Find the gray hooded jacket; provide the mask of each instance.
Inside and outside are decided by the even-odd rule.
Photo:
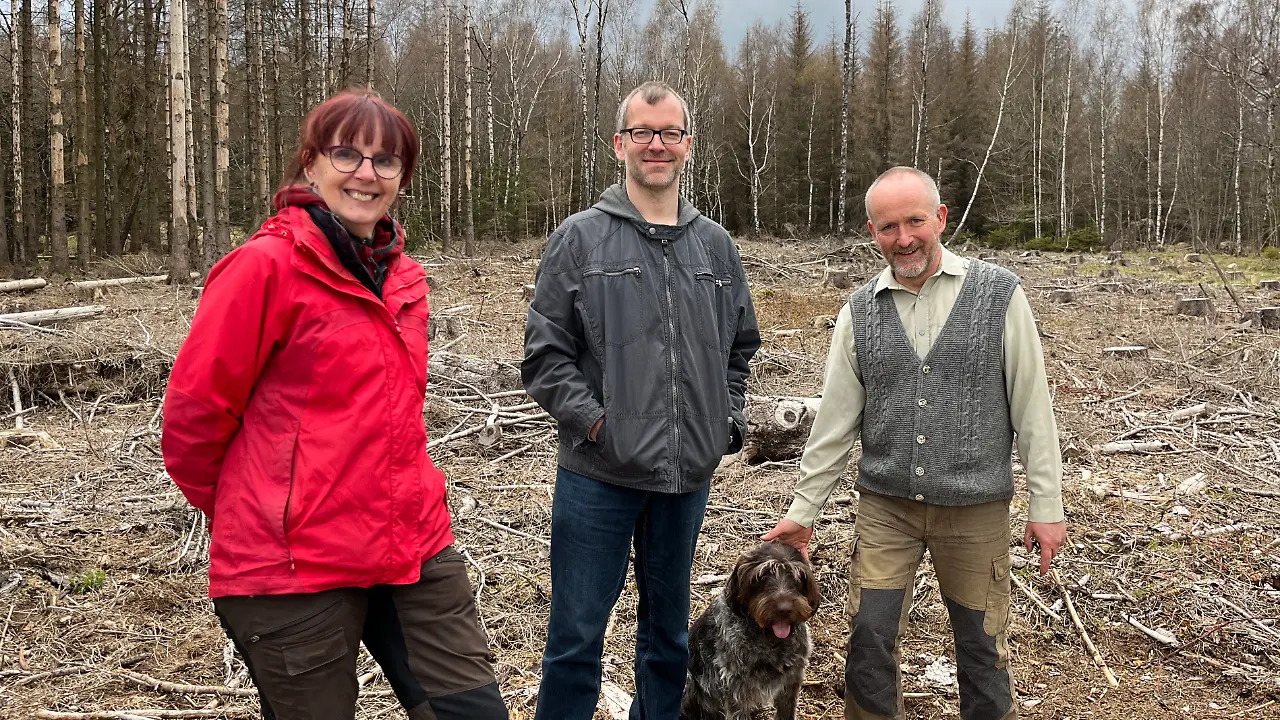
[[[660,492],[689,492],[703,487],[724,455],[738,451],[746,430],[743,408],[750,360],[761,344],[756,319],[739,252],[726,230],[681,199],[676,227],[648,223],[628,198],[623,185],[613,185],[593,208],[568,217],[550,237],[538,270],[535,294],[528,311],[522,377],[527,393],[559,422],[559,465],[575,473],[614,484]],[[594,443],[589,438],[590,430],[598,418],[606,419]]]

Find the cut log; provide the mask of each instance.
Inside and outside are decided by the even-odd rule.
[[[1188,253],[1184,255],[1184,262],[1191,263],[1202,263],[1203,261],[1201,255],[1198,253]]]
[[[502,426],[497,424],[498,417],[495,415],[490,417],[483,428],[477,433],[476,438],[479,445],[486,448],[496,445],[501,440],[503,433]]]
[[[1254,310],[1249,315],[1250,322],[1254,327],[1268,329],[1280,329],[1280,307],[1267,307]]]
[[[1149,349],[1145,346],[1138,346],[1120,346],[1110,347],[1102,349],[1103,353],[1118,357],[1145,357]]]
[[[47,281],[42,278],[31,278],[0,282],[0,292],[12,292],[41,289],[47,285]]]
[[[1175,421],[1204,416],[1211,416],[1216,413],[1218,409],[1214,404],[1205,402],[1198,405],[1173,411],[1169,414],[1170,421]]]
[[[1073,291],[1068,289],[1056,289],[1051,291],[1050,296],[1050,301],[1061,303],[1072,303],[1075,299],[1075,295]]]
[[[1246,275],[1244,271],[1236,270],[1227,270],[1224,274],[1228,280],[1239,281],[1243,281],[1246,279]]]
[[[840,289],[848,289],[852,287],[852,283],[850,279],[848,270],[840,270],[832,268],[825,268],[822,282],[823,286],[828,286]]]
[[[1161,441],[1149,442],[1123,441],[1094,446],[1094,450],[1102,454],[1135,453],[1144,453],[1159,452],[1166,449],[1165,443]]]
[[[821,403],[820,398],[792,397],[772,397],[748,395],[745,410],[748,428],[742,453],[743,462],[750,464],[758,464],[762,462],[790,460],[800,456],[807,441],[810,429]]]
[[[1211,298],[1204,297],[1179,298],[1175,309],[1177,314],[1198,317],[1213,317],[1215,314],[1215,309]]]
[[[168,281],[168,275],[155,275],[151,276],[140,276],[99,280],[75,281],[70,283],[73,289],[80,292],[91,292],[96,289],[123,286],[144,283],[163,283]]]
[[[1280,291],[1280,279],[1270,279],[1268,280],[1261,280],[1259,284],[1260,289],[1271,291]]]
[[[106,312],[107,307],[103,305],[91,305],[4,314],[0,314],[0,325],[7,323],[24,323],[30,325],[40,325],[85,319],[97,316]]]
[[[475,389],[487,394],[509,390],[518,390],[522,388],[518,370],[519,361],[503,362],[495,359],[464,356],[449,352],[431,352],[428,366],[429,380],[434,387]]]

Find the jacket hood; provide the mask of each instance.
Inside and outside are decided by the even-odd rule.
[[[624,183],[616,183],[605,190],[594,207],[611,215],[629,219],[638,224],[650,224],[629,199]],[[682,227],[688,224],[701,214],[696,208],[681,196],[679,200],[677,225]]]

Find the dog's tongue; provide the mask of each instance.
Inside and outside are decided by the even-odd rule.
[[[778,622],[772,625],[772,630],[776,637],[782,639],[786,639],[790,635],[792,627],[790,624]]]

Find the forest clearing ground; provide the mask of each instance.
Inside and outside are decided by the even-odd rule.
[[[1055,565],[1085,628],[1120,685],[1112,689],[1086,649],[1064,606],[1054,620],[1015,586],[1010,647],[1024,718],[1074,719],[1280,717],[1280,362],[1280,332],[1244,327],[1210,265],[1192,265],[1170,250],[1153,266],[1144,253],[1130,253],[1117,278],[1098,279],[1106,256],[1088,256],[1076,267],[1068,255],[1000,253],[991,258],[1020,274],[1040,324],[1065,460],[1064,495],[1072,544]],[[8,388],[10,371],[23,392],[25,436],[0,437],[0,717],[31,717],[41,709],[76,712],[157,708],[208,712],[203,717],[256,717],[253,698],[149,687],[133,673],[183,685],[243,687],[246,682],[206,599],[207,528],[167,479],[159,455],[159,407],[169,363],[181,344],[197,302],[185,288],[145,285],[110,289],[94,301],[110,307],[102,318],[66,325],[58,333],[0,332],[0,387]],[[499,441],[486,447],[469,434],[433,447],[432,457],[448,478],[458,546],[466,551],[503,691],[515,719],[532,717],[551,588],[543,540],[549,536],[556,439],[547,420],[527,419],[506,426]],[[433,367],[426,416],[432,440],[485,423],[493,407],[479,396],[507,390],[521,354],[526,303],[520,289],[533,281],[541,241],[492,245],[474,259],[422,257],[432,278],[433,363],[451,353],[459,364]],[[848,291],[822,286],[823,267],[847,268],[857,284],[882,267],[870,246],[847,243],[743,240],[764,345],[754,362],[750,392],[763,395],[814,395],[820,392],[830,330],[819,318],[836,314]],[[749,466],[729,460],[715,478],[693,577],[718,576],[786,511],[796,476],[796,461]],[[842,497],[825,508],[812,554],[825,598],[813,624],[815,650],[801,704],[802,718],[838,718],[846,636],[846,576],[856,503]],[[945,614],[932,574],[923,572],[903,653],[908,718],[957,717],[955,686],[937,686],[923,677],[934,658],[953,652]],[[629,581],[605,645],[605,680],[630,693],[636,594]],[[1225,258],[1248,271],[1235,287],[1247,309],[1280,304],[1280,293],[1258,290],[1258,280],[1280,278],[1280,263]],[[51,287],[25,294],[0,294],[0,313],[84,304],[64,287]],[[367,677],[359,718],[399,717],[384,678]],[[1201,294],[1200,282],[1214,295],[1215,320],[1172,314],[1177,298]],[[1050,606],[1064,591],[1026,566],[1016,576]],[[1103,454],[1095,447],[1118,441],[1163,443],[1156,452]],[[133,257],[127,265],[98,268],[101,275],[153,272],[154,261]],[[709,603],[719,584],[709,579],[692,587],[695,614]],[[1129,619],[1176,636],[1179,648],[1160,645]],[[1021,483],[1013,534],[1020,539],[1026,504]],[[1179,495],[1178,485],[1202,473],[1205,489]],[[1052,302],[1050,291],[1076,287],[1073,303]],[[1145,346],[1143,356],[1102,353],[1114,346]],[[1171,412],[1210,403],[1200,416],[1170,418]],[[468,374],[471,357],[502,372]],[[528,401],[518,394],[498,399],[504,408]],[[13,412],[6,388],[0,418]],[[835,495],[852,494],[847,480]]]

